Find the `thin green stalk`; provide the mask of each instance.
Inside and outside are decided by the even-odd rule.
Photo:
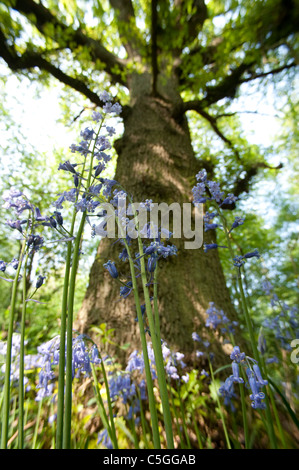
[[[64,280],[62,301],[60,333],[60,349],[58,381],[57,417],[56,432],[56,449],[62,449],[63,445],[63,430],[64,404],[65,382],[65,355],[66,333],[67,318],[68,298],[69,281],[70,275],[72,252],[72,241],[67,241],[67,251]],[[71,238],[73,237],[77,212],[76,208],[74,208],[73,213],[70,231],[65,230]],[[76,197],[75,204],[78,200],[80,189],[82,182],[81,177],[80,180]],[[81,176],[84,174],[86,164],[86,160],[85,158],[82,169]]]
[[[56,449],[62,449],[63,443],[63,419],[64,409],[65,367],[65,348],[66,334],[67,312],[68,293],[72,248],[72,242],[69,240],[67,248],[67,255],[66,260],[64,281],[61,314],[60,337],[60,350],[58,380],[58,388],[57,411],[56,438]],[[71,233],[73,235],[76,215],[74,210],[71,229]]]
[[[247,416],[247,412],[246,401],[244,391],[243,384],[240,383],[239,386],[240,390],[241,402],[242,409],[243,425],[244,432],[245,448],[249,450],[249,432]],[[233,346],[235,346],[235,341],[232,333],[229,333],[230,339]],[[242,367],[241,372],[242,370],[243,379],[245,382],[246,378]]]
[[[132,433],[132,434],[134,441],[135,449],[140,449],[139,442],[135,427],[134,414],[133,416],[129,421],[130,426]]]
[[[138,236],[138,243],[140,258],[140,265],[141,275],[147,315],[154,353],[161,398],[162,404],[167,445],[169,449],[173,449],[174,447],[172,427],[172,419],[170,411],[164,364],[161,345],[161,338],[157,336],[154,319],[152,311],[150,298],[147,284],[147,280],[142,242],[140,236]]]
[[[223,413],[217,390],[216,391],[216,399],[218,406],[221,419],[225,436],[226,441],[228,449],[231,449],[231,446],[227,430]],[[212,381],[215,385],[215,382],[213,370],[212,365],[210,359],[209,360],[209,365]]]
[[[98,381],[96,376],[94,364],[91,363],[92,372],[93,376],[95,390],[97,403],[98,403],[98,408],[101,419],[104,426],[107,431],[111,441],[113,444],[115,449],[117,445],[117,441],[115,442],[113,441],[117,438],[115,433],[113,434],[111,427],[109,423],[109,419],[99,390],[99,386]]]
[[[240,383],[239,385],[241,400],[242,411],[243,423],[244,435],[245,445],[245,449],[249,449],[249,431],[248,427],[247,414],[246,401],[244,392],[244,388],[243,385],[245,384]]]
[[[71,425],[72,403],[72,347],[73,325],[73,315],[76,277],[78,266],[81,241],[84,229],[85,222],[87,215],[85,210],[82,215],[80,223],[76,237],[72,261],[72,265],[69,282],[68,299],[68,304],[67,308],[68,312],[66,335],[67,334],[66,368],[65,383],[65,404],[63,430],[63,449],[69,449],[71,442]],[[92,175],[94,154],[96,145],[96,142],[104,121],[103,119],[96,134],[90,159],[89,170],[86,185],[86,190],[88,191],[90,186]],[[86,160],[84,163],[83,170],[84,172]]]
[[[282,445],[285,450],[287,447],[285,439],[284,432],[282,428],[274,397],[273,392],[270,386],[269,385],[268,391],[269,389],[269,394],[270,400],[276,423],[279,433]],[[268,384],[269,382],[269,378],[267,372],[267,370],[263,356],[262,358],[263,366],[265,374],[265,379],[268,380]]]
[[[104,363],[101,356],[99,355],[101,362],[101,366],[107,395],[108,407],[109,411],[110,423],[112,434],[112,440],[115,449],[118,449],[118,444],[115,427],[114,420],[113,410],[111,400],[108,381],[107,376],[105,369]]]
[[[185,417],[185,412],[182,399],[181,396],[181,387],[179,383],[178,385],[178,391],[180,407],[181,415],[183,426],[184,432],[186,439],[188,448],[191,449],[191,445],[190,440],[187,429]]]
[[[138,242],[140,266],[141,276],[146,309],[147,316],[154,353],[159,387],[161,397],[167,444],[169,449],[175,448],[174,447],[172,428],[172,419],[170,411],[165,372],[161,344],[161,336],[157,337],[157,331],[155,325],[147,283],[147,279],[144,258],[143,245],[139,230],[139,223],[138,216],[133,203],[132,198],[128,195],[132,206],[135,222],[138,233],[138,237],[137,238]],[[132,274],[133,290],[135,295],[134,283],[136,284],[135,274]],[[131,257],[129,255],[130,267],[134,265]],[[144,323],[141,315],[141,323],[138,316],[138,323],[142,324]],[[128,253],[129,253],[125,237],[123,237],[125,242]]]
[[[179,420],[178,415],[176,408],[176,406],[174,402],[173,395],[174,394],[170,393],[171,403],[173,410],[177,432],[178,435],[181,443],[181,447],[184,448],[186,448],[185,447],[182,435],[180,428]],[[170,380],[168,380],[169,386],[170,387],[171,387]]]
[[[238,433],[238,428],[235,415],[234,413],[231,414],[232,424],[232,428],[234,433],[235,439],[234,444],[234,448],[241,449],[241,446],[239,442]],[[248,448],[250,447],[245,447]]]
[[[253,353],[254,357],[257,361],[261,371],[265,372],[264,371],[261,360],[258,350],[257,345],[254,334],[251,319],[247,307],[247,305],[242,283],[241,274],[239,274],[238,282],[240,294],[242,300],[243,310],[245,314],[246,322],[249,331],[251,343],[253,349]],[[266,426],[270,440],[272,448],[275,449],[277,448],[277,444],[273,424],[269,400],[268,396],[266,391],[265,396],[266,409],[266,413],[267,421],[266,419],[267,426]]]
[[[86,217],[86,211],[82,215],[80,225],[77,233],[72,261],[72,266],[69,285],[68,306],[67,331],[66,373],[65,386],[65,409],[64,416],[63,439],[63,449],[70,449],[71,439],[71,426],[72,404],[72,382],[73,378],[72,373],[72,350],[73,328],[73,319],[74,301],[76,277],[79,259],[80,245]]]
[[[200,449],[203,449],[203,446],[201,437],[200,432],[196,423],[196,419],[195,418],[193,409],[191,409],[192,419],[192,420],[194,427],[195,432],[199,446]]]
[[[136,387],[138,397],[139,401],[140,413],[141,423],[143,435],[145,446],[146,449],[149,449],[149,443],[147,439],[146,432],[146,422],[144,413],[143,408],[141,396],[139,387]]]
[[[125,244],[129,257],[129,261],[132,280],[133,291],[136,308],[140,334],[143,356],[146,378],[147,387],[151,417],[154,446],[156,450],[161,448],[160,439],[159,427],[155,399],[153,391],[153,382],[151,373],[146,340],[143,320],[138,292],[138,288],[135,273],[135,269],[133,260],[128,245],[125,240]]]
[[[158,263],[157,261],[156,266],[154,272],[154,293],[153,297],[154,311],[154,317],[156,333],[158,338],[162,337],[161,336],[160,331],[160,321],[159,317],[158,300],[158,291],[157,293],[158,285]]]
[[[20,337],[19,370],[19,401],[18,424],[18,445],[19,449],[23,449],[24,443],[24,371],[25,339],[25,328],[26,310],[27,302],[26,304],[27,288],[27,281],[26,276],[28,256],[29,255],[28,251],[25,258],[24,267],[23,281],[22,298],[22,308]]]
[[[38,434],[38,430],[40,421],[42,405],[43,399],[41,398],[38,404],[38,410],[37,414],[35,427],[33,439],[32,444],[32,449],[36,449],[36,443]]]
[[[11,302],[10,307],[9,324],[7,342],[6,364],[5,367],[4,395],[3,404],[2,430],[1,439],[1,448],[6,450],[7,446],[9,426],[10,400],[10,384],[11,362],[12,341],[14,321],[14,317],[16,304],[18,283],[22,262],[23,257],[25,252],[26,244],[26,239],[24,239],[22,245],[18,266],[16,272],[15,278],[13,282]]]

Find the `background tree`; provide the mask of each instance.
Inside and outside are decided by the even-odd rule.
[[[204,166],[211,177],[217,176],[225,190],[240,196],[248,191],[258,173],[271,168],[261,150],[249,145],[238,129],[238,120],[229,107],[246,85],[257,80],[273,79],[286,80],[290,90],[296,63],[299,11],[295,1],[209,1],[195,0],[151,1],[112,0],[106,2],[90,1],[63,1],[1,0],[0,55],[14,73],[25,75],[46,85],[52,76],[65,86],[64,97],[68,98],[70,105],[76,102],[80,116],[86,107],[102,105],[99,95],[103,89],[109,90],[122,105],[123,136],[114,143],[118,156],[115,178],[139,201],[150,198],[157,202],[191,202],[191,189],[195,182],[195,174]],[[159,289],[162,334],[169,343],[185,351],[191,348],[191,332],[201,326],[209,301],[213,301],[231,317],[234,313],[218,253],[183,249],[184,240],[179,240],[179,255],[160,268]],[[131,342],[134,347],[135,312],[129,298],[124,302],[117,302],[118,288],[104,271],[103,263],[118,256],[115,246],[107,241],[101,243],[91,271],[88,289],[78,317],[78,326],[86,330],[89,325],[105,321],[114,328],[117,340],[121,343]],[[211,153],[203,141],[205,136],[199,131],[193,140],[198,150],[195,155],[189,125],[195,114],[203,129],[207,123],[219,144],[219,152]],[[215,241],[216,233],[206,232],[205,242]]]

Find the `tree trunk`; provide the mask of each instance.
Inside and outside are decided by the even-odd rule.
[[[174,118],[174,111],[180,102],[180,97],[172,83],[168,83],[158,96],[152,96],[150,92],[150,83],[147,76],[133,77],[131,89],[131,103],[124,113],[124,136],[115,143],[118,159],[115,179],[139,202],[150,199],[157,203],[164,202],[168,204],[175,202],[180,204],[192,201],[192,187],[195,182],[195,176],[202,166],[195,156],[193,151],[186,117]],[[217,251],[216,249],[204,254],[203,249],[184,249],[184,239],[175,239],[170,241],[178,247],[178,255],[159,262],[158,297],[162,338],[173,348],[188,355],[195,350],[191,335],[194,330],[201,334],[204,329],[207,308],[211,301],[224,310],[230,318],[234,317],[234,313]],[[115,328],[114,341],[119,345],[130,343],[129,351],[141,349],[133,295],[123,300],[119,295],[119,285],[102,266],[108,260],[114,260],[120,272],[128,272],[128,265],[119,260],[118,256],[122,248],[111,239],[103,239],[99,245],[96,258],[91,269],[89,284],[82,307],[77,316],[77,327],[82,331],[87,331],[90,325],[106,323],[108,328]],[[206,243],[215,240],[215,234],[210,231],[203,235]],[[213,347],[216,354],[224,355],[220,347]],[[205,337],[206,332],[201,335]]]

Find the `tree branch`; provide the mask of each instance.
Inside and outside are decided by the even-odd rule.
[[[206,87],[207,91],[206,96],[200,100],[193,100],[185,102],[183,104],[180,111],[183,112],[193,110],[201,114],[203,109],[225,98],[234,98],[240,85],[247,82],[273,74],[276,74],[296,66],[298,65],[294,62],[278,67],[270,71],[257,74],[252,74],[250,77],[242,78],[242,75],[250,70],[254,64],[253,62],[247,64],[243,63],[238,67],[229,75],[224,78],[219,84],[212,87]]]
[[[141,55],[139,49],[137,45],[136,37],[132,33],[132,27],[136,28],[135,15],[133,5],[131,0],[109,0],[110,4],[116,13],[119,24],[118,27],[120,37],[123,45],[127,53],[129,58],[136,58],[140,59]]]
[[[174,0],[174,8],[179,12],[176,21],[178,28],[180,28],[181,22],[181,18],[184,17],[184,24],[187,25],[186,32],[186,36],[183,41],[184,47],[192,43],[197,36],[203,25],[205,21],[208,17],[208,11],[204,0],[193,0],[191,7],[191,13],[187,14],[187,12],[184,3],[186,3],[185,0]]]
[[[293,63],[283,65],[267,72],[255,73],[253,74],[249,77],[245,78],[240,81],[241,84],[244,83],[251,81],[256,79],[263,78],[269,75],[273,75],[281,72],[288,69],[298,66],[299,65],[295,63],[297,62],[291,62]]]
[[[79,29],[75,30],[71,27],[66,25],[60,21],[46,8],[41,3],[37,3],[33,0],[16,0],[12,3],[11,7],[20,13],[25,15],[37,28],[43,35],[51,37],[47,25],[51,24],[53,32],[52,39],[73,51],[79,46],[87,46],[93,61],[99,60],[105,64],[105,70],[110,76],[113,81],[121,84],[126,85],[122,72],[125,71],[126,60],[119,58],[105,48],[99,41],[87,36]],[[35,23],[32,20],[32,14],[36,19]],[[115,70],[119,68],[119,73]]]
[[[214,117],[209,114],[205,111],[201,110],[197,112],[208,121],[215,132],[221,139],[225,143],[227,144],[229,148],[233,151],[238,161],[239,159],[240,161],[240,156],[238,151],[234,146],[231,140],[224,136],[224,135],[217,125],[217,118]]]
[[[39,54],[32,51],[25,52],[22,56],[18,55],[13,47],[7,45],[5,36],[0,28],[0,55],[5,61],[12,71],[25,70],[29,70],[36,67],[40,69],[49,72],[50,74],[61,82],[71,87],[85,96],[93,103],[99,106],[103,106],[104,103],[100,100],[98,95],[90,90],[83,81],[72,77],[66,74],[54,65],[50,63]]]

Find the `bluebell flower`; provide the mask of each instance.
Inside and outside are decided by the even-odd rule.
[[[204,369],[203,368],[200,374],[202,376],[209,377],[209,373]]]
[[[279,363],[279,359],[275,356],[274,356],[270,358],[267,358],[265,362],[267,363],[265,364]]]
[[[196,175],[196,179],[199,181],[206,181],[207,177],[207,171],[204,169],[203,169]]]
[[[236,409],[232,401],[233,398],[237,398],[237,396],[234,391],[234,382],[231,375],[225,381],[220,387],[218,391],[221,396],[224,397],[224,405],[228,407],[230,407],[231,411],[235,413]]]
[[[194,332],[193,331],[192,336],[193,341],[200,342],[201,342],[201,338],[199,337],[198,333]]]
[[[154,255],[153,255],[148,258],[147,269],[147,270],[149,273],[153,273],[155,270],[157,263],[157,257]]]
[[[99,96],[100,100],[104,102],[105,103],[110,102],[112,101],[112,97],[111,94],[104,90],[104,91],[101,92]]]
[[[243,362],[246,358],[246,355],[243,351],[241,354],[239,346],[235,346],[233,349],[233,351],[230,356],[231,359],[236,362],[239,363]]]
[[[219,224],[215,223],[205,223],[205,231],[212,230],[214,230],[219,227]]]
[[[44,239],[42,236],[35,234],[30,234],[27,239],[27,246],[31,248],[31,252],[36,252],[42,247],[44,243]]]
[[[220,184],[217,182],[211,181],[207,181],[206,183],[212,196],[212,200],[213,198],[216,202],[220,203],[223,197],[224,194],[225,193],[220,190]]]
[[[143,359],[140,354],[137,350],[135,350],[130,354],[126,368],[126,371],[130,372],[137,371],[141,374],[143,373],[144,369],[144,363]]]
[[[193,202],[196,207],[197,204],[201,204],[206,202],[208,198],[207,197],[205,194],[206,190],[205,183],[197,183],[197,185],[192,188],[193,198]]]
[[[253,364],[252,369],[253,367],[253,370],[256,380],[260,386],[263,386],[268,384],[268,381],[262,378],[260,369],[259,368],[258,364]]]
[[[108,449],[113,449],[113,445],[109,436],[107,429],[105,429],[99,433],[98,438],[97,445],[102,444]]]
[[[39,289],[43,284],[45,277],[41,275],[39,275],[35,285],[36,289]]]
[[[114,135],[116,131],[115,132],[115,128],[110,126],[106,126],[106,130],[108,134],[110,137]]]
[[[182,375],[181,379],[184,383],[188,383],[189,381],[189,374],[187,373],[184,375]]]
[[[54,211],[54,215],[56,220],[58,224],[58,225],[62,226],[63,224],[63,218],[60,212],[58,211]]]
[[[22,224],[28,221],[14,220],[7,220],[6,223],[9,227],[18,231],[21,233],[23,232],[22,228]]]
[[[258,338],[258,349],[261,354],[264,355],[266,351],[266,340],[264,335],[263,334],[262,330],[261,328]]]
[[[119,254],[119,258],[121,261],[125,261],[130,258],[129,257],[129,256],[126,248],[123,248],[122,252]]]
[[[75,169],[76,164],[72,164],[68,161],[59,164],[58,170],[62,170],[70,172],[74,174],[78,174],[77,173]]]
[[[13,268],[13,269],[17,270],[19,264],[19,260],[15,258],[13,258],[13,260],[9,263]]]
[[[251,404],[252,408],[257,409],[265,409],[266,407],[265,403],[262,401],[265,397],[265,395],[262,391],[261,393],[260,390],[261,385],[257,382],[255,377],[251,370],[247,368],[247,374],[249,383],[252,393],[250,396],[250,398],[252,402]]]
[[[118,278],[119,275],[116,267],[114,262],[113,262],[109,260],[103,266],[107,269],[112,278]]]
[[[240,267],[244,264],[244,260],[247,259],[254,257],[260,258],[260,255],[257,249],[252,252],[247,253],[244,255],[235,256],[233,259],[234,263],[234,266],[239,267]]]
[[[260,258],[260,255],[257,249],[256,249],[252,252],[246,253],[244,256],[244,258],[248,259],[254,257]]]
[[[2,259],[0,262],[0,271],[5,272],[7,264],[8,263],[5,263]]]
[[[97,111],[93,111],[92,113],[92,117],[91,115],[93,121],[98,122],[102,120],[103,119],[103,115],[99,112]]]
[[[243,257],[244,256],[236,256],[233,258],[233,262],[234,266],[239,267],[239,268],[245,263]]]
[[[224,204],[232,204],[236,202],[238,198],[233,194],[231,193],[229,193],[223,200],[221,204],[221,206]]]
[[[245,220],[245,218],[243,217],[236,216],[234,221],[232,225],[230,231],[229,229],[229,233],[235,228],[236,228],[241,225],[243,225],[243,224]]]
[[[203,356],[204,356],[204,352],[200,351],[197,350],[196,353],[196,357],[199,358]]]
[[[274,288],[273,287],[273,286],[270,281],[266,280],[265,280],[263,281],[262,282],[262,288],[267,295],[271,295],[272,292]]]
[[[210,250],[213,250],[217,248],[226,248],[228,247],[223,245],[219,245],[216,243],[204,243],[203,248],[204,246],[204,251],[205,253]]]
[[[233,361],[232,364],[233,377],[233,381],[239,383],[244,383],[244,382],[243,378],[239,377],[239,364],[237,362]]]
[[[121,287],[120,290],[120,296],[124,298],[127,298],[129,296],[133,289],[133,285],[131,281],[128,281],[126,285]]]
[[[92,139],[95,133],[93,129],[86,128],[83,132],[82,130],[80,134],[83,138],[83,139],[87,141]]]

